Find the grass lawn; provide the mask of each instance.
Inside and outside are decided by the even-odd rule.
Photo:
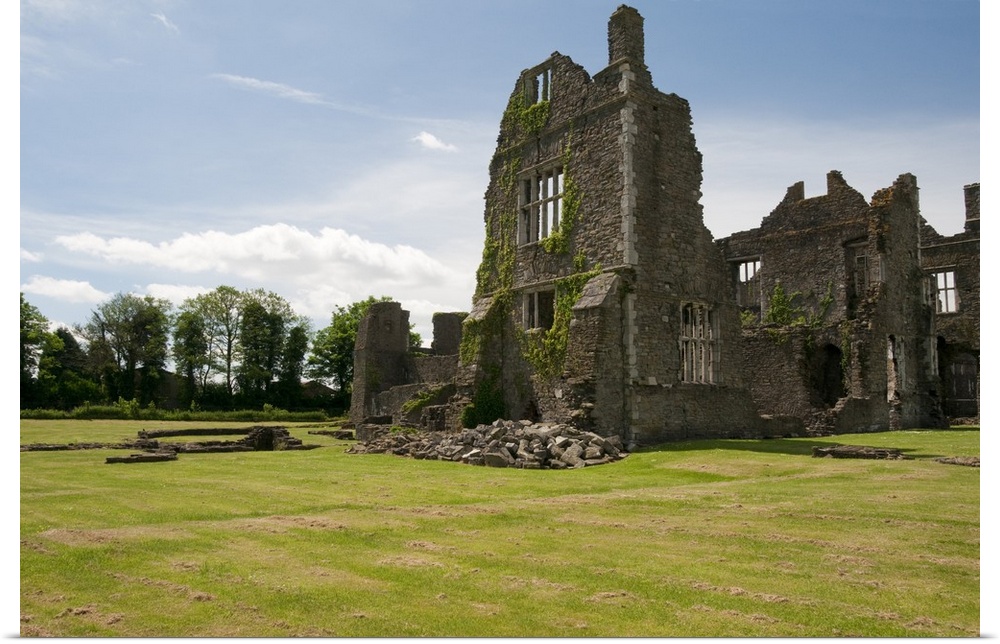
[[[633,454],[619,463],[568,471],[496,469],[388,456],[345,454],[347,443],[291,426],[292,434],[322,450],[181,455],[175,462],[107,465],[105,457],[130,453],[116,450],[25,452],[20,455],[20,606],[22,635],[118,637],[254,636],[679,637],[978,636],[980,623],[980,470],[935,462],[935,456],[979,456],[979,430],[913,431],[806,439],[701,441],[669,445]],[[20,443],[118,442],[167,423],[21,420]],[[911,459],[895,461],[810,458],[812,445],[854,444],[901,448]]]

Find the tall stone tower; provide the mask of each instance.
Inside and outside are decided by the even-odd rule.
[[[472,405],[466,419],[486,423],[499,416],[571,422],[588,429],[644,445],[683,437],[751,435],[759,421],[741,375],[740,327],[726,266],[702,220],[701,194],[702,164],[694,139],[689,106],[685,99],[656,90],[644,61],[643,19],[635,9],[622,5],[610,17],[608,31],[609,65],[593,76],[558,52],[518,76],[502,121],[486,194],[486,237],[472,312],[465,322],[459,384]]]

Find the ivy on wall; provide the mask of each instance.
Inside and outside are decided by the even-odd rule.
[[[516,145],[496,152],[502,161],[497,177],[498,197],[490,201],[482,260],[477,272],[476,297],[492,297],[489,308],[480,319],[467,318],[464,323],[460,354],[461,363],[472,364],[480,358],[486,338],[501,336],[511,319],[514,303],[514,279],[517,248],[517,179],[521,166],[521,145]],[[552,328],[539,332],[525,332],[514,324],[523,357],[542,378],[552,378],[562,373],[565,363],[572,310],[587,281],[602,271],[600,265],[585,271],[585,258],[580,253],[573,259],[573,274],[557,280]],[[571,157],[570,134],[562,152],[564,179],[561,217],[557,230],[538,243],[546,253],[566,255],[570,254],[570,240],[584,195],[570,173]],[[463,410],[462,423],[466,426],[490,422],[504,415],[505,410],[501,369],[495,365],[481,365],[483,374],[477,384],[472,403]],[[522,94],[515,93],[508,104],[501,123],[502,132],[539,135],[550,118],[550,105],[547,100],[527,105]]]
[[[575,273],[556,282],[553,323],[549,329],[538,332],[521,331],[519,335],[523,356],[539,376],[545,379],[549,379],[559,376],[564,369],[568,346],[568,338],[573,306],[578,301],[587,282],[602,272],[600,264],[588,271],[583,270],[584,258],[579,254],[574,260]]]
[[[563,180],[564,182],[562,204],[562,210],[557,228],[546,237],[539,240],[539,245],[547,252],[551,254],[568,254],[570,250],[569,242],[576,220],[583,196],[570,171],[572,131],[570,129],[562,155]]]

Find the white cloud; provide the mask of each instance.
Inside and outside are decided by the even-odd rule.
[[[176,34],[180,34],[180,31],[176,24],[169,20],[165,14],[160,12],[149,14],[160,23],[169,31]]]
[[[144,265],[191,273],[211,271],[238,274],[245,277],[272,277],[277,273],[286,273],[295,280],[333,268],[366,275],[371,279],[388,278],[399,279],[438,278],[446,273],[445,267],[418,249],[405,245],[390,246],[369,241],[340,229],[324,228],[316,234],[286,224],[263,225],[235,234],[210,231],[196,234],[186,233],[173,240],[156,244],[135,238],[119,237],[106,239],[90,233],[59,236],[54,242],[68,250],[95,256],[112,263]]]
[[[211,291],[212,289],[206,287],[174,284],[154,284],[146,285],[145,290],[147,294],[159,299],[165,299],[178,306],[186,300]]]
[[[391,246],[366,240],[340,229],[323,228],[316,234],[284,223],[259,227],[235,234],[212,231],[196,234],[184,234],[172,240],[155,244],[135,238],[103,238],[88,232],[57,237],[55,242],[67,250],[94,257],[112,264],[126,264],[153,269],[192,273],[212,273],[227,277],[234,276],[260,285],[281,284],[284,290],[295,290],[313,314],[314,307],[320,306],[329,312],[329,296],[338,299],[348,296],[344,304],[376,292],[394,295],[408,292],[412,289],[448,289],[464,283],[464,276],[456,275],[453,269],[412,246],[399,244]]]
[[[457,151],[457,147],[451,144],[446,144],[433,134],[422,130],[418,135],[412,138],[411,141],[418,142],[426,149],[437,150],[450,151],[452,152]]]
[[[20,285],[20,291],[27,293],[46,296],[65,301],[77,303],[99,303],[109,298],[111,294],[103,292],[95,288],[88,282],[83,281],[59,279],[37,275],[33,275],[25,282]]]
[[[38,253],[34,253],[23,248],[20,248],[20,260],[25,262],[29,262],[36,263],[42,261],[42,255]]]

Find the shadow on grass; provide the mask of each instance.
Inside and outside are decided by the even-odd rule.
[[[715,450],[740,451],[811,456],[813,447],[828,447],[840,445],[841,443],[803,439],[794,439],[776,438],[774,439],[709,439],[686,441],[664,444],[637,449],[635,453],[676,452],[705,451]]]
[[[848,442],[838,442],[834,436],[827,439],[798,438],[731,439],[707,439],[676,442],[641,448],[635,451],[639,453],[673,452],[720,450],[796,455],[812,457],[814,447],[826,448],[848,445],[866,445],[863,439]],[[908,429],[899,431],[906,432],[922,432],[979,431],[979,426],[958,426],[944,429]],[[880,445],[871,445],[883,449],[895,449],[905,455],[919,451],[923,448],[903,448]],[[933,454],[922,453],[918,456],[909,457],[923,460],[954,455]],[[879,436],[893,432],[879,432]],[[850,436],[860,436],[854,433]]]

